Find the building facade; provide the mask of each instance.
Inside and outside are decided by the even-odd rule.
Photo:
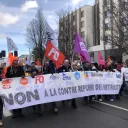
[[[94,45],[94,33],[93,12],[93,7],[91,6],[86,5],[78,9],[73,12],[71,12],[62,18],[60,19],[59,26],[59,38],[58,42],[59,48],[66,56],[69,60],[68,54],[70,57],[72,54],[73,47],[75,38],[75,33],[78,32],[81,36],[82,37],[84,42],[86,45],[87,49],[88,49]]]
[[[119,48],[115,47],[113,48],[111,44],[113,44],[116,42],[115,39],[120,40],[121,38],[117,36],[122,36],[122,33],[124,34],[124,32],[119,33],[121,32],[120,31],[117,27],[119,24],[120,23],[115,23],[115,20],[116,10],[118,14],[119,13],[125,10],[121,10],[122,7],[125,7],[125,4],[128,3],[128,1],[126,0],[95,0],[95,5],[93,6],[94,10],[94,32],[95,42],[94,46],[90,48],[90,50],[93,56],[92,58],[94,58],[93,61],[97,61],[97,52],[100,51],[104,59],[107,60],[107,57],[109,56],[114,60],[119,61],[123,61],[127,60],[123,58],[127,58],[122,56],[122,54],[124,51],[124,49]],[[117,16],[117,22],[119,22],[120,18],[120,14],[118,15]],[[124,26],[125,25],[120,24],[120,26],[120,28]],[[122,13],[121,15],[121,20],[122,18]],[[118,40],[117,43],[119,42]]]
[[[60,28],[59,33],[59,37],[60,37],[65,34],[64,28],[68,28],[68,30],[66,33],[66,34],[72,36],[68,38],[72,39],[69,42],[70,45],[65,46],[65,51],[70,47],[71,49],[69,50],[70,52],[73,48],[74,36],[77,31],[81,36],[82,37],[92,59],[92,61],[96,62],[98,57],[98,51],[100,51],[104,59],[107,60],[108,56],[112,57],[110,58],[117,61],[125,61],[122,57],[123,49],[120,49],[116,47],[114,49],[112,46],[110,40],[114,39],[114,35],[119,35],[120,37],[120,33],[118,31],[116,34],[115,30],[116,26],[115,24],[112,16],[114,11],[113,8],[114,4],[116,4],[119,8],[121,7],[120,2],[120,0],[100,0],[95,0],[95,4],[94,6],[90,6],[86,5],[80,8],[69,14],[65,17],[63,19],[61,22],[66,22],[68,18],[70,19],[71,23],[73,26],[73,31],[69,32],[69,28],[71,28],[71,26],[67,26],[67,23],[66,25],[62,27],[61,23],[59,27]],[[62,41],[62,40],[58,42],[60,47],[59,47],[62,52],[63,52],[63,49],[61,49],[61,44],[65,44],[66,41]],[[68,53],[69,54],[68,52],[64,52],[64,54]],[[121,0],[122,1],[128,1],[126,0]]]

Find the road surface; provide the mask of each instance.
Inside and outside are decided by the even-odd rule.
[[[43,108],[43,112],[44,110],[42,117],[38,117],[37,115],[33,114],[32,108],[29,107],[29,108],[24,109],[25,118],[23,119],[12,119],[11,117],[5,118],[3,120],[4,124],[3,128],[128,128],[128,95],[126,95],[120,100],[116,100],[116,101],[111,103],[111,102],[104,101],[103,103],[95,102],[91,104],[86,104],[82,98],[78,99],[77,100],[78,109],[77,110],[73,110],[70,105],[70,102],[66,102],[68,103],[64,106],[62,106],[61,102],[57,103],[59,109],[59,113],[58,115],[54,115],[51,111],[51,105],[49,104]]]

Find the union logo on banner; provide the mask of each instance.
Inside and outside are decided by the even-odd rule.
[[[74,75],[75,79],[78,80],[80,79],[80,73],[79,72],[75,72]]]
[[[71,76],[69,76],[64,72],[62,73],[63,79],[64,80],[71,80]]]
[[[10,89],[11,87],[11,85],[12,79],[6,79],[2,81],[2,88],[5,89]]]
[[[20,80],[20,84],[24,86],[28,84],[28,79],[26,78],[21,78]]]
[[[116,73],[116,78],[122,78],[122,76],[119,72],[117,75]]]
[[[105,77],[110,78],[114,77],[113,76],[113,73],[111,72],[106,72],[105,75]]]
[[[89,77],[88,72],[84,72],[84,77],[87,78]]]

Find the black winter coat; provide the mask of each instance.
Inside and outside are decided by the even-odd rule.
[[[6,73],[6,77],[9,78],[21,77],[25,75],[24,71],[22,66],[11,66],[9,67],[8,68]]]
[[[46,74],[51,74],[56,73],[56,68],[54,64],[52,63],[48,65],[46,69]]]
[[[58,73],[67,72],[69,72],[71,70],[70,67],[68,68],[63,65],[64,66],[62,66],[58,69]]]

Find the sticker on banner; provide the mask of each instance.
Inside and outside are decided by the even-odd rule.
[[[114,77],[113,76],[113,73],[111,72],[106,72],[105,75],[105,77],[110,78]]]
[[[122,76],[120,73],[118,74],[116,74],[116,78],[121,78]]]
[[[80,73],[79,72],[75,72],[74,75],[75,79],[78,80],[80,79]]]
[[[68,77],[66,73],[62,73],[63,79],[64,80],[71,80],[71,77],[69,75]]]
[[[90,77],[88,75],[88,72],[84,72],[84,77],[86,78]]]
[[[103,74],[101,73],[95,72],[91,72],[91,77],[103,77]]]
[[[44,76],[42,75],[38,76],[36,76],[35,79],[35,84],[42,84],[44,81]]]
[[[26,78],[21,78],[20,80],[20,84],[24,86],[28,84],[28,79]]]
[[[59,77],[59,75],[51,75],[49,79],[49,80],[53,81],[61,79]]]
[[[10,89],[11,87],[11,85],[12,79],[5,79],[7,80],[3,80],[2,83],[2,88],[5,89]]]

